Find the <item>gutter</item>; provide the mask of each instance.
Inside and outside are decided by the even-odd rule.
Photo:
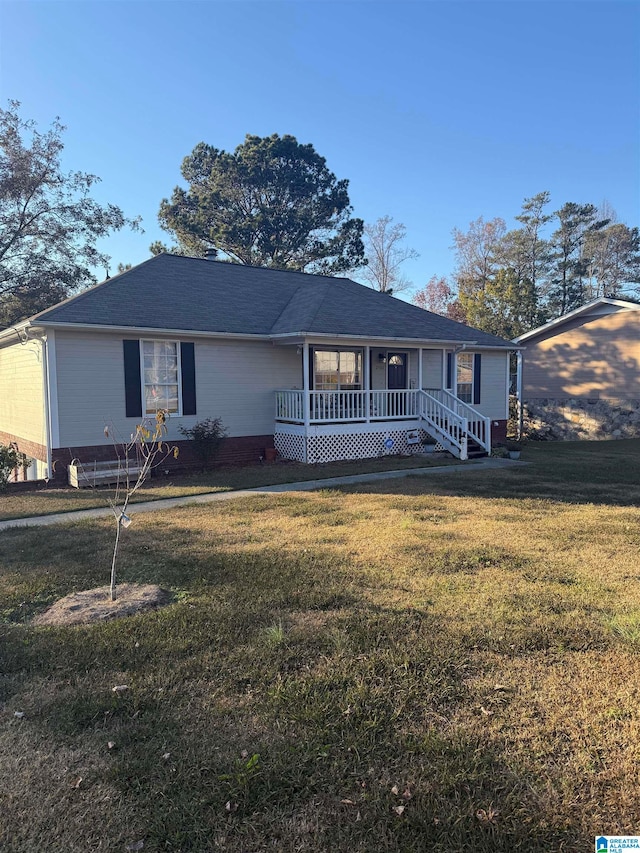
[[[317,338],[354,340],[373,341],[417,342],[415,343],[424,342],[441,344],[453,346],[461,343],[459,340],[455,341],[447,339],[423,338],[413,338],[394,336],[379,336],[338,333],[317,332],[309,331],[301,331],[297,332],[283,333],[269,336],[273,341],[289,338]],[[476,341],[466,341],[464,345],[473,346],[477,345]]]
[[[185,329],[163,328],[82,323],[49,322],[45,321],[37,325],[43,328],[59,329],[71,332],[75,331],[112,332],[136,334],[147,337],[151,335],[178,337],[196,337],[253,340],[261,340],[268,341],[272,339],[271,334],[259,334],[193,330]]]

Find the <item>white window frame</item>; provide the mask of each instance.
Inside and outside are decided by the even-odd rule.
[[[350,348],[346,347],[314,347],[312,363],[313,369],[313,391],[318,390],[316,378],[316,353],[322,352],[339,353],[352,353],[360,355],[361,363],[359,389],[341,389],[339,382],[332,391],[355,390],[360,391],[364,389],[364,352],[363,348],[357,347]],[[340,366],[338,363],[338,368],[337,375],[340,376]],[[319,389],[327,393],[331,393],[326,389]]]
[[[473,405],[474,396],[475,360],[474,353],[465,351],[457,353],[455,361],[455,393],[457,398],[469,405]],[[461,358],[470,358],[470,368],[471,378],[470,382],[460,383],[459,372],[459,362]],[[463,399],[460,395],[459,391],[461,383],[462,384],[469,387],[469,400]]]
[[[160,343],[165,344],[169,343],[175,345],[177,358],[177,384],[178,390],[177,394],[178,400],[178,408],[176,412],[169,412],[167,413],[177,418],[182,416],[182,381],[181,358],[181,351],[180,342],[175,340],[169,339],[153,338],[155,339],[141,339],[140,343],[141,385],[142,403],[143,417],[149,417],[155,415],[157,410],[152,412],[146,411],[146,395],[145,391],[146,387],[145,378],[144,351],[144,344],[149,343],[153,344]]]

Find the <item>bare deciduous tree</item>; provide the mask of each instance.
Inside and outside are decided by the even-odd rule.
[[[415,305],[423,309],[459,322],[465,322],[466,318],[461,305],[454,291],[449,284],[446,278],[433,275],[425,286],[414,294],[411,301]]]
[[[393,223],[392,217],[385,216],[373,223],[364,226],[364,234],[365,252],[368,262],[361,275],[369,285],[375,289],[385,293],[400,292],[411,287],[412,283],[403,276],[400,267],[405,261],[414,259],[418,257],[418,253],[413,249],[403,245],[406,235],[406,227],[401,223]]]

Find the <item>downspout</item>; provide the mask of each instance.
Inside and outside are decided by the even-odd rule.
[[[45,417],[45,442],[47,462],[47,468],[45,474],[45,480],[51,479],[52,475],[52,453],[50,405],[50,381],[48,365],[48,356],[47,339],[45,333],[42,337],[43,382],[44,413]]]

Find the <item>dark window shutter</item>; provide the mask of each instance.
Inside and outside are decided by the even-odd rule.
[[[446,389],[452,389],[453,367],[453,357],[454,357],[452,352],[447,352],[446,357],[447,357],[446,366]]]
[[[309,347],[309,389],[314,391],[314,378],[315,372],[314,368],[315,356],[313,347]]]
[[[195,361],[195,350],[193,341],[190,343],[180,342],[181,360],[182,398],[182,415],[196,415],[196,410]]]
[[[475,405],[480,404],[481,400],[481,354],[479,353],[474,354],[473,373],[473,404]]]
[[[125,405],[127,417],[142,417],[142,397],[141,378],[140,355],[140,344],[139,340],[127,340],[123,340],[124,364],[125,392]]]

